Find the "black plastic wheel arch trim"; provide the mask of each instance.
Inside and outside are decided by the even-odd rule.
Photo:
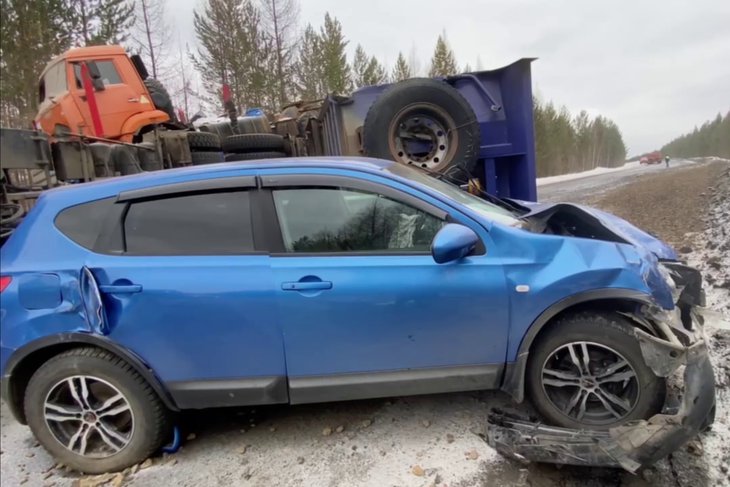
[[[524,399],[524,383],[529,351],[536,336],[551,320],[561,312],[575,305],[593,301],[610,300],[617,300],[632,301],[639,305],[648,305],[653,303],[651,296],[635,290],[619,288],[607,288],[586,291],[572,295],[553,304],[539,315],[531,325],[521,341],[515,361],[506,364],[505,370],[500,389],[511,395],[515,402],[521,403]]]
[[[103,337],[86,333],[73,332],[47,336],[31,342],[16,350],[9,358],[2,378],[1,393],[15,418],[22,424],[26,424],[22,403],[23,398],[14,397],[15,388],[11,386],[15,369],[25,359],[33,353],[53,346],[64,345],[66,349],[78,346],[94,346],[105,350],[119,357],[126,362],[138,373],[142,376],[158,395],[166,407],[174,412],[180,410],[165,387],[150,368],[145,364],[143,360],[134,353]]]

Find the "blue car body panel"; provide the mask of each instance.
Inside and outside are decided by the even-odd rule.
[[[544,311],[568,297],[592,289],[624,289],[634,291],[667,308],[672,308],[671,292],[657,269],[657,244],[637,235],[627,244],[532,233],[495,222],[428,187],[386,171],[391,162],[349,158],[221,164],[124,177],[46,192],[2,249],[2,274],[14,278],[2,295],[0,359],[3,372],[12,353],[41,338],[72,332],[102,335],[141,358],[164,384],[258,377],[290,378],[490,364],[500,367],[515,360],[524,336]],[[448,213],[452,221],[468,226],[478,235],[487,251],[448,264],[436,264],[430,255],[313,255],[143,256],[98,254],[73,242],[53,224],[58,212],[70,206],[115,196],[124,191],[199,180],[251,175],[272,176],[295,173],[345,176],[381,184],[416,197]],[[288,290],[284,284],[295,282],[327,282],[332,286],[308,285],[308,289]],[[621,227],[610,215],[595,213],[605,221]]]

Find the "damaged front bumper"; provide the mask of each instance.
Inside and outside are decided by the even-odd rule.
[[[635,331],[645,362],[658,376],[673,379],[679,391],[678,395],[669,394],[675,401],[668,400],[662,412],[646,420],[635,421],[604,431],[572,429],[548,426],[533,422],[518,414],[494,411],[490,414],[487,430],[488,444],[504,455],[521,460],[586,466],[621,467],[634,473],[642,466],[651,465],[679,448],[714,420],[715,396],[714,375],[707,348],[702,316],[698,315],[695,307],[683,304],[672,311],[645,308],[641,313],[629,315],[637,324]]]

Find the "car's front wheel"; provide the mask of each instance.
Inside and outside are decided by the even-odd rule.
[[[161,446],[165,436],[169,432],[166,409],[154,391],[136,371],[121,359],[105,351],[94,348],[77,348],[55,356],[39,368],[31,378],[26,391],[24,404],[26,417],[31,430],[42,445],[62,463],[79,471],[92,474],[117,471],[144,460]]]
[[[631,324],[620,315],[604,313],[580,313],[562,317],[541,335],[529,355],[526,385],[534,406],[551,423],[565,427],[583,429],[607,429],[632,420],[645,419],[658,412],[664,403],[666,388],[664,379],[656,376],[644,362],[638,342],[634,335]]]

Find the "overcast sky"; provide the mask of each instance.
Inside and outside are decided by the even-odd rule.
[[[594,115],[600,113],[614,120],[622,130],[631,155],[656,148],[718,114],[730,111],[730,0],[363,0],[300,0],[302,29],[308,22],[320,27],[326,11],[340,19],[351,52],[359,42],[368,52],[391,67],[401,49],[406,56],[415,48],[423,70],[427,68],[438,35],[444,30],[460,67],[469,62],[474,69],[479,58],[485,70],[500,67],[522,57],[539,57],[533,65],[533,88],[540,97],[568,107],[573,114],[584,108]],[[168,12],[174,19],[183,41],[195,42],[192,20],[193,8],[200,8],[205,0],[168,0]]]

